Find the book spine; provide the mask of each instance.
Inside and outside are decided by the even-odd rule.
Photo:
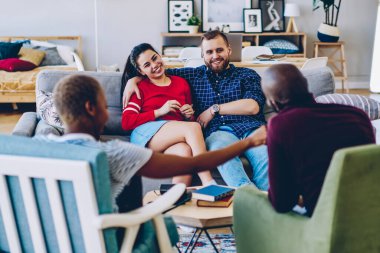
[[[222,199],[233,194],[234,191],[232,191],[234,190],[230,191],[215,197],[215,201]]]

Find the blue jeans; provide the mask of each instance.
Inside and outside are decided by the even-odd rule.
[[[268,159],[267,146],[263,145],[258,147],[252,148],[246,151],[244,155],[249,161],[253,170],[253,177],[251,181],[244,170],[243,165],[238,156],[217,167],[223,179],[229,186],[238,187],[248,184],[252,184],[252,182],[261,190],[267,191],[269,186],[268,179]],[[206,143],[208,150],[218,150],[234,143],[240,140],[232,131],[232,128],[231,131],[220,130],[213,132],[210,136],[206,138]],[[255,130],[246,133],[243,138],[245,138]]]

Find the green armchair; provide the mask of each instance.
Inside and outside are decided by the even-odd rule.
[[[234,198],[234,229],[236,238],[237,252],[256,252],[260,253],[301,252],[315,253],[332,252],[380,252],[380,186],[379,182],[380,176],[380,147],[375,145],[367,145],[358,147],[343,149],[336,152],[333,157],[317,205],[311,218],[305,217],[292,212],[284,214],[277,213],[272,207],[266,194],[251,186],[242,187],[236,191]]]

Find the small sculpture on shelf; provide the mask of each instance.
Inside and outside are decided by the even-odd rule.
[[[230,31],[230,26],[228,23],[227,25],[223,25],[222,28],[222,32],[225,33],[229,33]]]

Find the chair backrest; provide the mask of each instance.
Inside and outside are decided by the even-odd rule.
[[[178,58],[184,60],[195,58],[202,58],[201,53],[201,48],[199,47],[186,47],[181,50]]]
[[[193,68],[201,66],[205,64],[203,58],[194,58],[190,59],[187,59],[185,62],[184,67],[195,67]]]
[[[258,55],[266,54],[267,55],[273,55],[272,51],[269,47],[261,46],[247,46],[249,47],[244,47],[242,50],[242,61],[251,61],[255,59]]]
[[[330,235],[331,241],[331,252],[368,252],[365,245],[369,246],[375,253],[380,246],[378,238],[380,227],[380,201],[380,186],[379,182],[380,174],[380,147],[376,145],[366,145],[364,146],[342,149],[335,153],[327,173],[321,193],[312,218],[316,225],[314,237]],[[322,229],[323,226],[328,229]]]
[[[302,67],[301,69],[308,69],[321,68],[327,66],[328,58],[329,57],[317,57],[315,58],[311,58],[307,60],[306,61]]]
[[[0,136],[0,142],[8,145],[0,145],[0,251],[13,252],[118,252],[115,229],[103,231],[95,228],[94,219],[100,214],[112,213],[112,204],[110,183],[107,159],[105,153],[94,149],[68,144],[47,143],[29,138],[13,136]]]

